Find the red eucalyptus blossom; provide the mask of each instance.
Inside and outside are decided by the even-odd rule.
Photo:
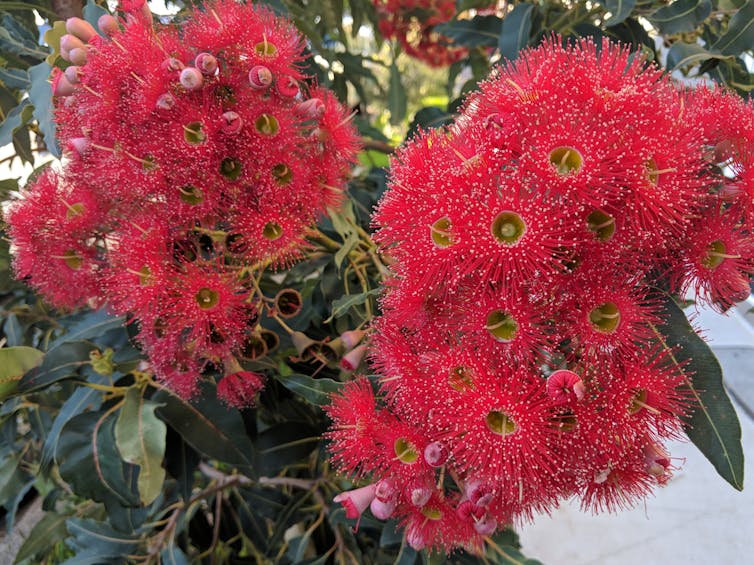
[[[469,97],[454,124],[417,135],[394,154],[388,188],[375,214],[376,236],[393,269],[370,337],[372,365],[379,375],[377,393],[362,380],[346,386],[327,410],[334,423],[329,435],[334,464],[346,474],[369,477],[379,493],[370,506],[376,519],[397,519],[414,549],[474,548],[500,527],[555,508],[559,501],[576,495],[588,511],[611,511],[634,505],[671,476],[673,469],[664,441],[681,436],[682,420],[693,409],[690,374],[660,339],[664,320],[660,287],[681,294],[692,288],[700,299],[724,309],[747,294],[754,267],[753,218],[754,107],[718,90],[680,91],[656,68],[606,41],[599,46],[588,40],[564,48],[557,37],[501,66]]]

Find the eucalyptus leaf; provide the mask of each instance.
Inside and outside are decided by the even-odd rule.
[[[155,412],[158,404],[144,398],[141,389],[137,386],[132,386],[127,391],[114,430],[116,443],[123,460],[139,466],[138,487],[140,498],[143,505],[150,505],[160,494],[165,477],[165,471],[161,465],[165,454],[166,426],[164,422],[156,417]]]
[[[32,559],[38,555],[49,552],[52,547],[57,543],[67,537],[68,533],[66,526],[67,517],[53,512],[48,512],[36,523],[26,538],[15,557],[14,564],[20,563],[26,560]]]
[[[287,388],[307,401],[317,406],[322,406],[330,403],[330,394],[339,391],[343,383],[327,378],[313,378],[306,375],[298,374],[292,374],[288,376],[276,376],[277,380]]]
[[[692,67],[704,61],[707,61],[712,59],[721,60],[729,59],[731,57],[710,52],[700,45],[695,43],[687,43],[679,41],[672,45],[667,54],[667,67],[672,70]]]
[[[693,31],[710,15],[712,8],[711,0],[677,0],[670,4],[659,9],[646,17],[661,33],[667,35]]]
[[[406,92],[401,78],[401,74],[396,64],[395,60],[393,60],[390,67],[390,75],[388,95],[388,108],[390,112],[390,123],[394,125],[399,125],[405,118],[407,110]]]
[[[599,4],[603,5],[611,14],[609,18],[605,20],[605,27],[611,27],[617,25],[625,21],[631,14],[636,5],[636,0],[598,0]]]
[[[512,11],[506,15],[503,20],[498,41],[498,47],[503,57],[511,61],[516,59],[520,50],[527,45],[532,26],[532,13],[534,9],[533,4],[524,2],[516,5]]]
[[[51,86],[48,80],[52,68],[49,63],[43,62],[32,67],[28,70],[31,83],[31,86],[28,93],[29,99],[34,105],[34,117],[38,123],[48,150],[54,157],[60,157],[61,153],[56,140],[56,128],[54,120],[54,113],[52,101],[52,93]]]
[[[712,48],[717,50],[721,53],[728,55],[738,55],[746,51],[751,51],[754,47],[754,0],[748,0],[746,4],[737,11],[730,19],[726,33],[713,44]]]
[[[662,305],[665,322],[660,328],[654,328],[657,340],[668,351],[673,362],[689,377],[686,385],[690,394],[693,412],[684,419],[684,429],[692,442],[712,464],[720,475],[738,490],[743,490],[744,456],[741,443],[741,430],[736,412],[723,386],[722,370],[713,352],[691,326],[683,312],[669,296],[665,296]]]
[[[347,314],[349,310],[355,306],[363,304],[372,296],[377,296],[381,293],[381,289],[376,288],[362,293],[345,295],[337,299],[332,302],[332,314],[324,323],[328,323],[335,318],[339,318]]]
[[[71,565],[77,565],[85,563],[98,563],[107,562],[112,558],[121,558],[135,552],[139,544],[139,537],[126,535],[115,530],[105,523],[89,519],[69,518],[66,522],[67,529],[72,536],[65,541],[77,555],[65,562]]]
[[[14,133],[28,121],[29,117],[28,115],[24,116],[24,112],[27,107],[29,107],[29,99],[24,99],[14,108],[10,111],[0,125],[0,146],[7,145],[12,142]]]
[[[41,364],[24,375],[18,385],[19,392],[26,393],[46,387],[61,380],[78,376],[79,369],[89,364],[89,355],[96,347],[89,341],[72,341],[64,344],[46,353]]]
[[[18,387],[18,383],[24,374],[31,370],[40,364],[44,356],[44,353],[34,348],[22,346],[0,348],[0,401],[15,393]]]
[[[478,15],[469,20],[456,20],[448,23],[437,25],[434,29],[437,33],[441,34],[453,40],[455,44],[470,47],[497,47],[503,24],[503,20],[499,17],[490,15],[480,16]]]
[[[88,310],[60,319],[61,323],[66,329],[65,333],[50,344],[48,350],[52,350],[68,342],[95,338],[103,335],[109,331],[123,326],[125,322],[125,316],[113,316],[104,309]]]

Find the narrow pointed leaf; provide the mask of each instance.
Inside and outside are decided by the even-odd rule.
[[[16,392],[18,384],[23,375],[41,363],[44,356],[43,352],[30,347],[20,346],[10,347],[0,348],[0,402]]]
[[[18,392],[26,393],[43,388],[64,379],[78,376],[79,370],[89,364],[89,353],[96,348],[90,341],[72,341],[46,353],[41,364],[24,375],[18,385]]]
[[[14,564],[30,559],[43,552],[47,552],[53,546],[67,536],[66,519],[68,517],[53,513],[46,513],[33,528],[29,533],[26,539],[16,555]]]
[[[605,6],[605,8],[613,15],[605,21],[606,28],[617,25],[625,21],[631,14],[636,4],[636,0],[601,0],[599,3]]]
[[[34,105],[34,117],[39,124],[40,130],[44,136],[44,140],[48,150],[54,157],[60,157],[61,153],[56,140],[56,126],[54,120],[54,113],[52,101],[52,93],[51,86],[48,80],[51,71],[51,67],[46,61],[34,66],[29,69],[29,75],[31,82],[31,87],[29,90],[29,98]]]
[[[277,380],[282,383],[285,387],[314,405],[322,406],[330,403],[330,394],[338,391],[343,384],[339,382],[328,378],[312,378],[308,376],[300,374],[292,374],[288,376],[278,376]]]
[[[693,31],[710,15],[712,7],[710,0],[676,0],[676,1],[659,9],[647,17],[648,19],[662,34],[673,34]]]
[[[532,24],[531,19],[534,6],[529,3],[522,3],[517,5],[503,20],[499,37],[498,44],[502,56],[511,61],[516,59],[520,50],[524,48],[528,42]]]
[[[741,430],[736,412],[724,388],[721,366],[710,348],[692,328],[683,312],[670,297],[666,296],[663,305],[665,324],[655,330],[658,341],[665,347],[671,350],[672,359],[690,376],[687,383],[693,402],[693,412],[684,422],[684,429],[692,442],[712,464],[718,473],[737,490],[742,490],[744,475],[744,457],[741,442]]]
[[[394,125],[400,124],[406,116],[407,108],[406,92],[401,79],[401,74],[394,60],[390,67],[390,75],[388,97],[388,108],[390,112],[390,123]]]
[[[712,47],[722,53],[729,55],[738,55],[747,50],[751,50],[754,46],[754,0],[748,0],[746,4],[731,18],[726,32]]]

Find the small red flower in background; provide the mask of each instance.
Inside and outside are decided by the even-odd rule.
[[[265,380],[264,376],[255,372],[245,371],[239,371],[225,376],[218,382],[217,389],[217,397],[229,406],[240,409],[254,407],[258,393],[264,388]]]
[[[55,115],[61,145],[70,151],[59,172],[47,171],[4,214],[13,240],[15,270],[57,307],[73,308],[89,303],[107,303],[111,311],[131,314],[140,328],[139,339],[160,379],[189,396],[207,364],[228,371],[228,361],[244,349],[244,340],[256,322],[259,299],[246,271],[288,266],[302,255],[307,230],[325,211],[341,202],[348,172],[357,152],[357,136],[345,108],[325,89],[308,86],[300,70],[305,43],[291,23],[266,10],[228,0],[218,0],[195,11],[179,26],[154,24],[144,0],[120,3],[127,15],[109,39],[94,34],[69,95],[57,97]],[[224,378],[220,386],[231,405],[252,403],[252,387],[242,392],[236,378]]]
[[[372,368],[380,375],[376,395],[362,384],[345,386],[330,408],[332,461],[343,472],[368,477],[377,485],[405,484],[370,505],[376,519],[397,519],[414,549],[474,548],[504,524],[525,521],[574,495],[588,511],[612,511],[632,506],[669,480],[673,469],[664,441],[679,437],[693,406],[689,375],[657,337],[665,321],[658,287],[680,295],[693,288],[700,300],[724,309],[747,294],[754,269],[753,224],[754,105],[715,90],[680,91],[656,69],[606,41],[599,46],[587,40],[565,48],[555,38],[497,69],[468,100],[455,124],[417,135],[395,153],[389,186],[374,216],[377,240],[391,260],[392,273],[370,336]]]

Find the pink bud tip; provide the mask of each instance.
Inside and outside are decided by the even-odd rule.
[[[342,343],[346,350],[354,349],[363,338],[366,333],[362,330],[350,330],[341,334],[340,337]]]
[[[98,18],[97,25],[101,32],[107,36],[107,37],[111,37],[120,31],[120,27],[116,18],[109,14],[104,14]]]
[[[484,514],[480,519],[475,521],[474,526],[475,531],[479,534],[483,536],[488,536],[495,532],[497,528],[497,520],[492,516],[488,514]]]
[[[77,138],[70,138],[68,142],[71,150],[75,151],[79,155],[84,153],[89,147],[90,143],[88,139],[84,137],[79,137]]]
[[[359,518],[364,511],[371,503],[375,495],[375,485],[371,484],[364,487],[341,493],[334,497],[333,501],[342,505],[345,510],[347,518],[352,519]]]
[[[221,128],[223,133],[227,135],[233,135],[237,134],[241,131],[243,124],[242,117],[237,113],[232,111],[228,111],[222,114],[222,124]]]
[[[256,90],[262,90],[267,88],[273,83],[273,77],[271,72],[266,66],[258,65],[252,68],[249,73],[249,82],[251,87]]]
[[[89,42],[97,33],[93,26],[83,19],[76,17],[66,19],[66,30],[68,33],[73,35],[85,42]]]
[[[307,120],[319,120],[324,115],[325,109],[325,104],[320,98],[312,98],[297,105],[295,111],[296,115],[301,118]]]
[[[69,53],[69,59],[72,64],[79,66],[84,66],[87,62],[87,52],[86,48],[72,48]]]
[[[276,85],[278,93],[282,96],[292,98],[296,96],[299,92],[299,87],[298,83],[295,78],[288,75],[282,75],[278,80]]]
[[[367,351],[367,344],[363,344],[345,354],[341,360],[340,366],[344,370],[350,372],[356,370],[361,363]]]
[[[436,441],[428,444],[424,450],[424,458],[428,465],[435,467],[441,467],[447,460],[449,455],[446,447],[442,442]]]
[[[186,67],[181,71],[179,80],[182,86],[187,90],[192,91],[200,89],[203,85],[204,80],[201,72],[196,67]]]
[[[74,93],[74,85],[68,81],[63,72],[61,72],[57,68],[58,72],[53,75],[52,80],[52,94],[55,96],[68,96]]]
[[[155,105],[158,110],[166,111],[171,110],[175,106],[176,102],[174,96],[168,93],[164,93],[158,97]]]
[[[85,45],[79,38],[70,34],[66,34],[61,37],[60,44],[60,50],[61,56],[65,61],[70,61],[70,50],[77,48],[84,49]]]
[[[376,485],[375,494],[376,498],[383,502],[391,502],[396,501],[399,491],[396,480],[391,477],[389,477],[379,481]]]
[[[375,518],[382,520],[388,520],[392,516],[396,506],[396,501],[384,502],[376,497],[370,504],[370,509]]]
[[[72,84],[77,84],[80,82],[80,78],[79,74],[81,69],[82,68],[78,66],[73,65],[66,68],[64,72],[65,78]]]
[[[203,52],[199,53],[195,59],[195,65],[204,75],[211,76],[215,74],[218,68],[218,62],[216,58],[209,53]]]
[[[433,492],[430,489],[423,487],[415,488],[410,490],[410,497],[411,503],[415,506],[420,508],[425,506],[429,501]]]
[[[161,67],[165,70],[169,72],[174,72],[181,71],[186,67],[178,58],[170,57],[162,62]]]

